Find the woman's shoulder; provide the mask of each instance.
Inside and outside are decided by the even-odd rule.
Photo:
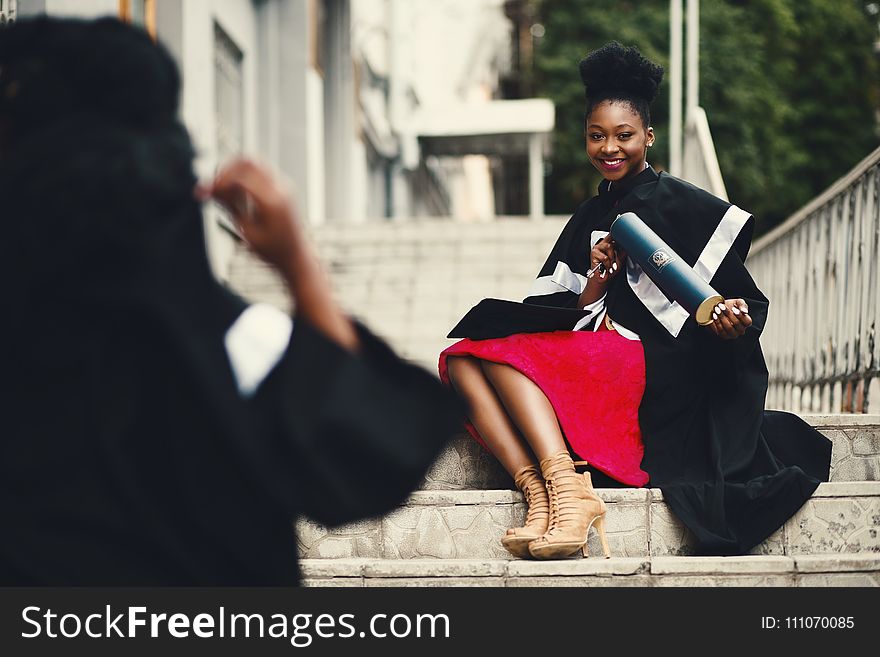
[[[579,203],[576,207],[572,215],[572,217],[582,216],[590,211],[590,209],[596,205],[599,198],[597,194],[584,200]]]
[[[591,197],[581,202],[577,205],[569,218],[566,222],[562,232],[564,232],[593,221],[595,221],[596,210],[596,202],[598,197]]]
[[[605,202],[597,195],[581,202],[576,208],[569,223],[578,225],[583,227],[588,226],[597,226],[607,223],[607,215],[610,209],[610,204]]]

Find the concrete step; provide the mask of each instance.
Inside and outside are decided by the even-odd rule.
[[[703,587],[708,586],[787,587],[841,586],[880,587],[880,554],[859,554],[855,555],[824,555],[713,557],[630,557],[575,559],[552,561],[502,560],[494,559],[472,560],[462,559],[434,560],[337,559],[333,560],[307,559],[300,562],[304,586],[342,586],[365,587],[409,586],[428,587],[465,586],[541,587],[552,586],[596,587],[615,586]]]
[[[835,414],[831,415],[801,415],[803,419],[833,441],[831,475],[831,482],[862,481],[880,481],[880,415]],[[451,440],[427,474],[421,488],[427,490],[453,490],[513,488],[512,480],[496,460],[466,433]]]
[[[320,248],[330,245],[351,245],[383,243],[470,243],[490,242],[497,245],[557,237],[568,218],[564,216],[551,216],[539,221],[533,221],[526,218],[502,218],[487,222],[461,222],[448,219],[429,219],[405,221],[386,221],[357,224],[327,224],[307,227],[312,239]]]
[[[355,523],[330,530],[308,520],[300,520],[297,529],[300,557],[307,559],[456,559],[505,560],[513,558],[501,546],[499,540],[507,528],[521,525],[526,513],[521,493],[509,490],[467,490],[463,491],[417,491],[403,506],[383,517]],[[880,554],[880,482],[822,483],[811,499],[775,533],[753,550],[753,554],[795,557],[806,554]],[[616,557],[687,556],[693,552],[694,539],[668,508],[659,489],[626,489],[596,489],[608,506],[606,528],[612,555]],[[589,543],[590,555],[601,555],[597,534],[592,531]]]
[[[482,298],[493,297],[520,300],[526,296],[534,278],[558,235],[566,218],[554,218],[537,222],[521,219],[506,219],[480,224],[438,220],[311,227],[311,236],[342,306],[384,338],[405,357],[433,371],[438,353],[452,342],[444,337],[458,320]],[[248,299],[270,303],[288,310],[290,305],[280,278],[238,244],[227,276],[231,287]]]

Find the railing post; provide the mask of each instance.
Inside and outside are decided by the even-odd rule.
[[[529,192],[530,218],[534,220],[540,219],[544,214],[543,160],[543,139],[541,134],[537,133],[533,133],[529,135]]]
[[[682,113],[683,59],[682,39],[683,35],[682,10],[682,0],[670,0],[670,106],[669,135],[670,173],[678,177],[682,177],[682,146],[683,142],[682,129],[683,122]]]

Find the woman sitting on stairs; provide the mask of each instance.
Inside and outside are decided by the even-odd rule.
[[[603,176],[598,195],[581,204],[563,230],[524,304],[537,306],[583,309],[583,318],[567,331],[526,332],[513,316],[495,315],[489,321],[497,332],[489,339],[464,339],[445,350],[440,356],[440,375],[469,402],[470,433],[497,457],[524,495],[529,510],[523,527],[508,530],[501,543],[515,556],[554,559],[586,551],[590,526],[597,528],[606,558],[611,554],[605,534],[606,505],[593,488],[592,476],[606,485],[658,486],[675,515],[694,533],[700,554],[740,554],[748,551],[780,527],[829,475],[831,442],[794,415],[763,410],[768,376],[758,339],[766,321],[768,302],[744,267],[754,222],[746,211],[665,173],[657,173],[646,160],[655,139],[649,111],[664,70],[642,57],[637,50],[611,42],[579,62],[586,93],[585,130],[587,157]],[[716,307],[711,325],[701,328],[677,303],[670,301],[609,237],[610,223],[618,214],[633,211],[727,300]],[[587,472],[578,475],[572,453],[589,463]]]

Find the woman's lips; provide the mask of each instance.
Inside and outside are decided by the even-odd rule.
[[[623,158],[615,158],[611,159],[600,159],[599,161],[602,167],[607,170],[612,171],[619,170],[623,165],[625,161]]]

